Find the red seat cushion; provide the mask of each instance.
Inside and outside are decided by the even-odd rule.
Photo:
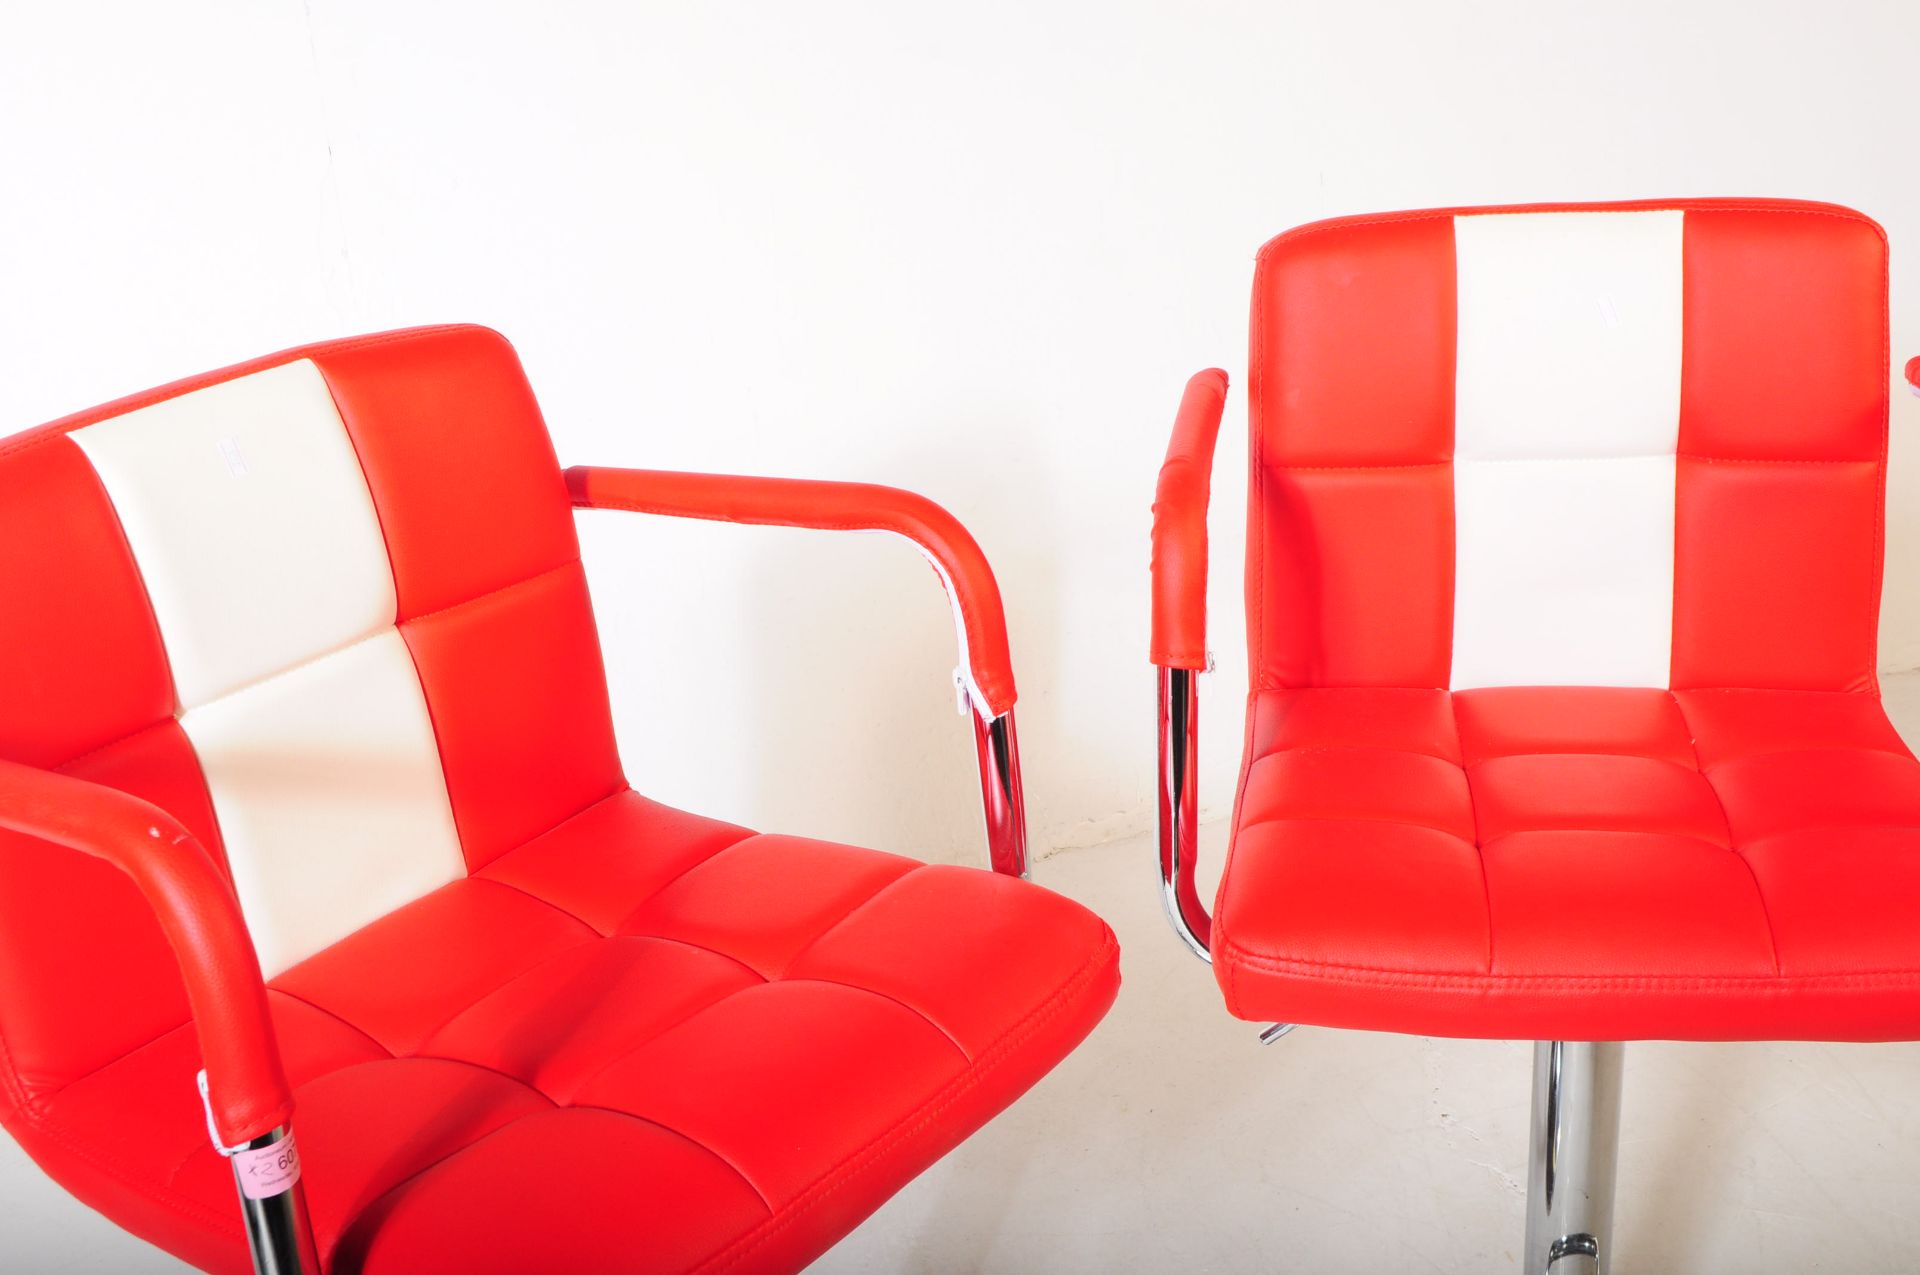
[[[1920,892],[1920,770],[1871,692],[1501,687],[1469,690],[1318,687],[1255,696],[1249,759],[1214,927],[1215,969],[1230,1006],[1241,1017],[1445,1035],[1590,1039],[1910,1039],[1920,1034],[1920,929],[1912,921]]]
[[[297,1125],[314,1222],[329,1268],[338,1271],[783,1270],[804,1264],[1045,1073],[1093,1027],[1117,992],[1117,949],[1108,927],[1081,907],[1016,879],[808,840],[764,835],[672,810],[625,790],[295,966],[273,981],[273,1010],[298,1104]],[[83,1198],[209,1270],[248,1270],[228,1171],[209,1145],[191,1079],[199,1056],[186,1026],[60,1090],[23,1129],[35,1155]]]

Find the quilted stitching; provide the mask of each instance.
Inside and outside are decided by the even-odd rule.
[[[1868,863],[1898,872],[1920,855],[1920,770],[1869,693],[1501,687],[1460,693],[1343,689],[1266,693],[1255,699],[1255,749],[1221,894],[1216,956],[1236,1014],[1286,1019],[1306,982],[1445,990],[1523,1012],[1529,1029],[1559,1019],[1568,1036],[1607,1021],[1685,1036],[1687,1023],[1659,1005],[1660,996],[1712,989],[1751,1034],[1845,1033],[1848,1012],[1867,1035],[1885,1032],[1886,1006],[1803,1015],[1797,992],[1920,987],[1920,941],[1890,901],[1876,907],[1853,882]],[[1417,792],[1374,793],[1360,772],[1322,766],[1317,787],[1285,784],[1287,762],[1315,752],[1351,755],[1377,768],[1388,756],[1418,757]],[[1455,759],[1432,732],[1431,696],[1445,696],[1460,726]],[[1353,827],[1352,843],[1402,849],[1341,858],[1333,828]],[[1399,890],[1418,902],[1397,913],[1368,903]],[[1321,894],[1314,900],[1288,899],[1288,885],[1312,880]],[[1428,849],[1436,836],[1460,843],[1458,857]],[[1477,901],[1468,887],[1476,865],[1485,887]]]

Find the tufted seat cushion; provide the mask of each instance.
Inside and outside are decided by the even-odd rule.
[[[1117,992],[1117,946],[1105,925],[1078,905],[1011,878],[810,840],[765,835],[669,809],[626,790],[309,958],[272,981],[274,1016],[299,1105],[305,1175],[324,1260],[336,1271],[765,1270],[799,1266],[1033,1083],[1097,1022]],[[199,1056],[186,1026],[64,1089],[46,1105],[41,1137],[111,1150],[117,1214],[139,1207],[172,1213],[173,1247],[214,1270],[246,1270],[228,1169],[210,1147],[192,1083]]]
[[[1870,692],[1496,686],[1474,690],[1321,688],[1263,693],[1253,699],[1249,760],[1213,933],[1217,974],[1234,1012],[1245,1017],[1363,1026],[1385,1021],[1419,1033],[1530,1038],[1908,1039],[1919,1031],[1920,939],[1911,904],[1920,888],[1920,769]]]

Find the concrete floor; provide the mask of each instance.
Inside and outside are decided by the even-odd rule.
[[[819,1272],[1496,1272],[1514,1269],[1522,1224],[1531,1046],[1302,1029],[1271,1047],[1255,1043],[1256,1027],[1226,1017],[1207,969],[1178,945],[1159,915],[1149,839],[1141,837],[1046,857],[1035,878],[1105,915],[1122,939],[1125,985],[1117,1006],[1084,1047],[1013,1108],[895,1198],[818,1265]],[[1920,1045],[1650,1044],[1629,1046],[1617,1221],[1616,1272],[1847,1272],[1920,1269]],[[48,1183],[10,1142],[0,1138],[0,1271],[169,1272],[185,1269],[99,1219]],[[1889,679],[1888,706],[1909,740],[1920,739],[1920,675]],[[1218,867],[1220,828],[1203,853]]]

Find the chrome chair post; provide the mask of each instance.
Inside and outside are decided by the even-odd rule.
[[[1624,1049],[1620,1042],[1541,1041],[1535,1043],[1526,1228],[1523,1275],[1606,1275],[1611,1263],[1611,1228],[1615,1186]]]
[[[990,863],[993,871],[1027,879],[1029,871],[1023,789],[1013,709],[989,720],[978,711],[968,712],[973,722]]]
[[[288,1128],[281,1127],[251,1141],[230,1157],[254,1268],[256,1275],[320,1275],[321,1270],[297,1162],[298,1151]],[[281,1190],[263,1196],[246,1175],[261,1172],[291,1174],[292,1180]]]
[[[1172,927],[1189,949],[1203,960],[1210,961],[1211,920],[1199,897],[1195,881],[1198,830],[1197,689],[1194,669],[1159,667],[1158,674],[1159,783],[1158,788],[1158,842],[1163,904]]]

